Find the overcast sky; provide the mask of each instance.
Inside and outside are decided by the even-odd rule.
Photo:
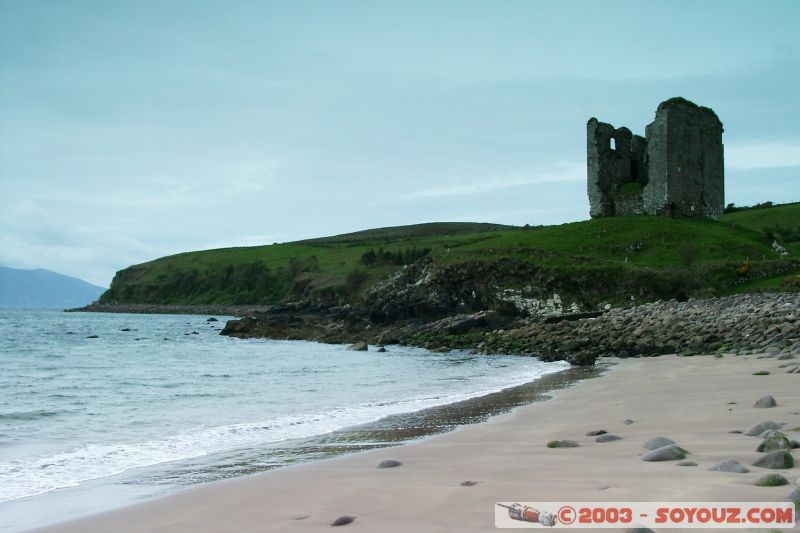
[[[643,134],[659,102],[676,95],[713,108],[723,121],[726,156],[726,202],[800,201],[800,1],[641,2],[446,1],[88,1],[0,0],[0,264],[21,268],[46,268],[107,286],[116,270],[162,256],[188,250],[282,242],[376,227],[433,221],[481,221],[514,224],[554,224],[588,218],[585,160],[585,123],[592,116]]]

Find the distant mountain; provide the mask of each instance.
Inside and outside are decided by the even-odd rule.
[[[80,279],[41,269],[29,270],[17,269],[0,266],[0,308],[54,308],[59,309],[83,306],[95,301],[106,289],[86,282]]]

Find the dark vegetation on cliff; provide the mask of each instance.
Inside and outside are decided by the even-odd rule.
[[[720,295],[761,290],[797,290],[800,271],[800,203],[732,210],[720,222],[652,217],[614,217],[546,227],[520,227],[465,223],[436,223],[379,229],[317,239],[255,247],[222,249],[182,253],[130,267],[118,272],[100,303],[201,304],[245,304],[278,305],[297,302],[323,307],[350,304],[373,311],[393,314],[407,302],[416,316],[438,316],[510,305],[497,295],[505,289],[528,291],[535,297],[545,297],[557,291],[563,300],[589,310],[603,303],[620,304],[634,298],[638,301]],[[405,277],[405,287],[423,286],[426,295],[410,296],[396,281]],[[772,248],[775,239],[790,252],[783,258]],[[399,290],[405,299],[395,300]]]

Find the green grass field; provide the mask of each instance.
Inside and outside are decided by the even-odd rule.
[[[479,261],[486,262],[508,259],[531,263],[564,273],[603,268],[650,269],[656,271],[684,271],[701,268],[718,272],[737,271],[758,278],[758,272],[772,273],[781,260],[771,247],[770,231],[789,236],[784,242],[792,257],[800,257],[800,240],[790,240],[800,228],[800,202],[761,209],[744,210],[725,215],[722,221],[675,219],[656,217],[620,217],[591,220],[554,226],[518,227],[471,223],[434,223],[378,229],[290,243],[189,252],[161,258],[120,271],[101,302],[184,304],[213,303],[258,303],[279,304],[319,291],[333,291],[353,300],[367,288],[401,266],[397,264],[364,265],[360,260],[368,250],[396,253],[410,248],[430,250],[435,266]],[[752,290],[779,290],[786,277],[797,273],[793,270],[718,290],[722,293]]]

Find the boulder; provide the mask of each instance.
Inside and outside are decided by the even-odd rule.
[[[753,466],[772,469],[786,469],[793,468],[794,462],[792,455],[789,452],[778,450],[767,453],[753,463]]]
[[[368,345],[365,341],[360,341],[350,345],[349,349],[351,350],[358,351],[368,351]]]
[[[685,459],[689,452],[673,444],[657,448],[640,456],[641,460],[649,462],[660,461],[682,460]]]
[[[755,424],[745,431],[743,435],[752,436],[757,436],[767,430],[779,429],[784,425],[771,421],[764,421]]]
[[[789,484],[788,480],[783,476],[779,474],[768,474],[763,476],[756,481],[753,485],[759,486],[770,487],[777,486],[781,486]]]
[[[793,443],[786,436],[779,432],[773,431],[768,437],[764,439],[757,449],[756,452],[770,452],[778,450],[789,450],[793,448]]]
[[[571,448],[578,447],[581,445],[577,442],[572,440],[551,440],[545,445],[549,448]]]
[[[732,458],[727,458],[711,466],[709,470],[715,471],[735,473],[746,473],[750,470],[738,461]]]
[[[771,408],[776,406],[777,404],[773,396],[767,395],[757,400],[754,405],[755,408]]]
[[[645,443],[644,447],[649,450],[654,450],[661,447],[675,444],[674,440],[661,436],[652,438]]]
[[[356,520],[356,516],[344,515],[339,517],[335,520],[335,521],[331,523],[331,526],[341,526],[349,524]]]

